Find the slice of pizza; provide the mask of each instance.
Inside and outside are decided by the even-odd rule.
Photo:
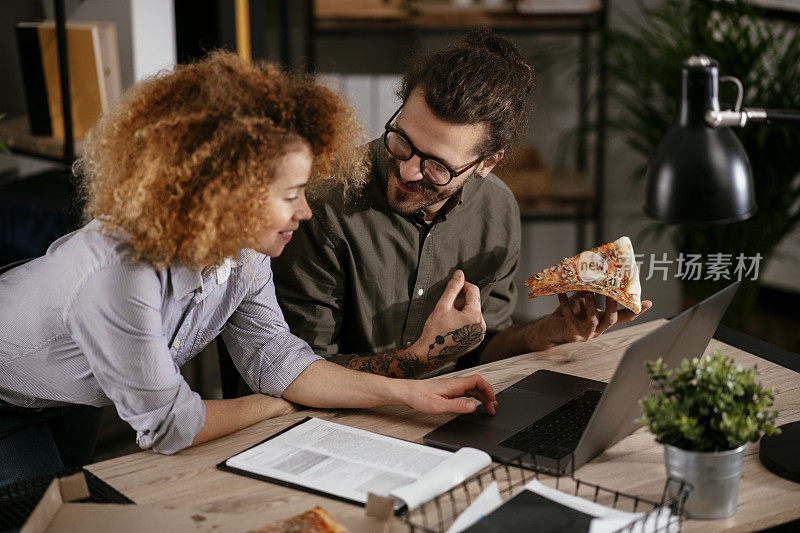
[[[273,524],[269,524],[250,533],[347,533],[347,530],[340,526],[322,507],[316,506],[314,508],[303,513]]]
[[[615,241],[563,260],[559,263],[529,278],[525,283],[531,290],[527,298],[564,293],[572,291],[589,291],[610,297],[621,305],[637,314],[641,312],[641,289],[638,270],[631,242],[628,237],[624,236]]]

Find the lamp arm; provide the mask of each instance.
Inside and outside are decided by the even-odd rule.
[[[800,111],[787,109],[775,109],[745,108],[740,111],[728,110],[717,111],[713,110],[709,110],[706,114],[705,118],[708,125],[712,127],[729,126],[734,126],[743,127],[749,122],[800,122]]]
[[[765,109],[767,121],[782,122],[800,122],[800,111],[788,109]]]

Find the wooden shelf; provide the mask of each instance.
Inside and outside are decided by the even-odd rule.
[[[567,180],[557,187],[553,187],[537,195],[520,195],[512,188],[519,205],[521,217],[525,220],[568,219],[584,218],[588,220],[594,216],[595,202],[592,186],[588,179],[575,176],[561,176],[554,179],[559,180]]]
[[[64,141],[50,136],[45,136],[31,134],[27,115],[23,115],[0,121],[0,141],[13,152],[60,162],[69,163],[73,158],[64,158]],[[75,142],[75,152],[80,153],[83,141],[78,138]]]
[[[372,31],[384,31],[417,29],[434,31],[482,26],[488,26],[498,30],[520,30],[524,31],[570,29],[599,25],[599,17],[602,12],[602,3],[595,1],[590,8],[583,10],[566,9],[545,11],[533,14],[519,13],[512,4],[503,4],[497,7],[480,5],[460,7],[448,1],[419,3],[418,14],[412,17],[394,2],[388,4],[380,0],[314,0],[314,24],[316,32]]]
[[[532,145],[522,145],[511,149],[492,171],[501,178],[512,191],[517,199],[521,210],[532,214],[541,211],[549,213],[563,214],[589,212],[594,208],[594,187],[588,176],[578,173],[569,173],[555,174],[547,168],[537,149]]]
[[[529,169],[513,175],[496,173],[510,188],[521,205],[570,205],[585,206],[592,205],[594,200],[594,192],[592,183],[587,176],[579,174],[554,174],[541,169]]]

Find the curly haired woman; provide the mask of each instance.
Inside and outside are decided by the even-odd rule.
[[[305,197],[306,186],[328,182],[348,189],[365,173],[357,123],[351,111],[337,96],[306,78],[293,78],[268,64],[250,64],[229,53],[215,52],[206,59],[135,86],[91,130],[77,166],[86,194],[86,226],[54,242],[44,256],[6,272],[0,279],[0,485],[64,470],[90,461],[99,425],[99,407],[113,403],[121,418],[135,429],[139,447],[167,454],[234,432],[258,421],[293,411],[292,402],[315,407],[366,407],[402,404],[428,413],[473,411],[476,405],[460,396],[478,397],[493,413],[495,402],[491,387],[478,376],[427,381],[399,380],[353,371],[321,359],[301,340],[290,333],[275,298],[269,257],[279,256],[301,221],[312,216]],[[183,379],[178,369],[221,333],[237,368],[255,394],[238,399],[202,400]]]

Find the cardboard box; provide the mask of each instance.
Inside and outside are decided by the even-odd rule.
[[[88,497],[90,493],[82,472],[68,477],[54,479],[19,533],[105,533],[132,533],[164,531],[183,532],[212,532],[216,533],[233,532],[240,533],[255,530],[275,521],[261,513],[230,514],[226,513],[210,513],[182,508],[178,509],[152,505],[79,503],[75,501]],[[361,509],[356,516],[347,517],[341,523],[353,533],[386,531],[400,524],[366,516]]]
[[[173,509],[151,505],[80,503],[74,501],[89,497],[89,491],[83,474],[79,473],[69,477],[54,479],[19,533],[60,533],[64,532],[105,533],[112,531],[119,533],[150,531],[244,532],[259,528],[270,522],[259,514],[234,514],[197,512],[185,509]]]

